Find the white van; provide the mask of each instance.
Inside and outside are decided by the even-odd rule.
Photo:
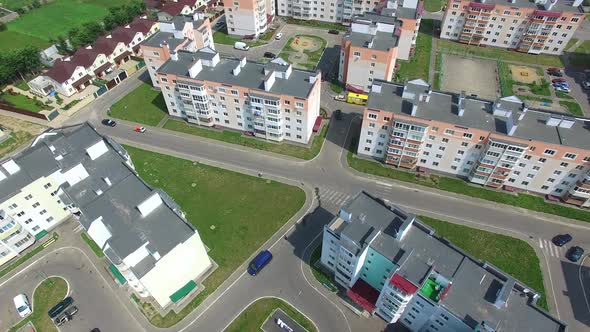
[[[247,51],[249,48],[249,47],[246,43],[242,42],[235,42],[234,47],[235,49]]]
[[[20,294],[13,298],[13,300],[14,304],[20,317],[24,318],[25,317],[32,313],[31,306],[30,306],[28,298],[24,294]]]

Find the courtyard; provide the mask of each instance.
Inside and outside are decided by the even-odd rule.
[[[278,56],[293,64],[294,67],[300,69],[315,70],[321,58],[327,43],[323,38],[311,35],[305,35],[301,34],[293,37],[289,40],[281,51]]]

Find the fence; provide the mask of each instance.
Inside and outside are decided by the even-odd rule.
[[[26,110],[20,109],[10,105],[0,102],[0,110],[16,113],[29,116],[40,119],[46,120],[50,120],[56,116],[52,114],[58,112],[53,112],[48,115],[50,116],[54,116],[50,119],[47,115],[40,113],[33,112]]]

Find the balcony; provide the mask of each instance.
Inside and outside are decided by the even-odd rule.
[[[573,205],[580,206],[584,205],[587,201],[587,199],[579,198],[570,194],[560,199],[565,203],[571,204]]]

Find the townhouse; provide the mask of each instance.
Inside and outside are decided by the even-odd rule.
[[[180,15],[191,15],[195,13],[197,9],[201,10],[207,5],[207,1],[203,0],[170,0],[165,2],[160,6],[159,5],[157,16],[159,21],[169,21],[174,17]]]
[[[15,227],[17,222],[22,228],[22,240],[31,241],[32,236],[37,236],[52,229],[67,218],[76,219],[119,271],[131,288],[141,297],[151,297],[162,307],[168,306],[196,288],[198,280],[211,268],[212,264],[197,231],[187,220],[180,207],[162,190],[149,186],[136,173],[131,159],[123,147],[106,137],[100,135],[88,123],[68,127],[48,130],[36,138],[31,146],[13,158],[0,162],[0,224],[5,228]],[[4,233],[0,233],[0,253],[6,241]]]
[[[210,20],[201,13],[197,13],[191,16],[183,15],[174,16],[169,20],[163,20],[159,22],[159,31],[143,42],[140,47],[154,88],[159,86],[156,77],[156,73],[160,66],[169,59],[171,52],[180,50],[195,51],[199,49],[207,47],[215,50]]]
[[[533,289],[487,262],[482,262],[464,253],[447,240],[436,236],[434,230],[420,221],[417,217],[364,192],[360,192],[344,204],[337,215],[324,227],[322,243],[321,264],[334,274],[334,280],[345,289],[348,297],[366,312],[377,315],[389,323],[400,323],[410,331],[453,331],[457,332],[488,331],[529,331],[544,332],[567,331],[567,326],[535,304],[541,296]]]
[[[456,0],[449,0],[441,26],[441,38],[455,40],[465,44],[500,47],[533,54],[561,54],[571,38],[584,19],[584,14],[581,8],[582,0],[567,1],[547,0],[482,0],[478,1]]]
[[[222,127],[247,132],[255,136],[275,141],[285,141],[307,144],[311,137],[314,125],[319,117],[321,80],[321,73],[294,69],[292,65],[279,58],[265,64],[248,61],[245,57],[240,60],[222,57],[212,49],[205,48],[196,52],[178,51],[171,53],[171,58],[161,66],[156,74],[170,115],[198,125]]]
[[[427,83],[421,80],[413,80],[404,85],[381,81],[374,82],[364,114],[358,149],[360,155],[380,160],[394,167],[428,169],[460,177],[481,185],[513,191],[527,191],[545,195],[552,199],[559,198],[565,202],[585,207],[590,206],[590,158],[589,119],[531,109],[515,95],[491,101],[467,96],[463,93],[458,94],[433,91]]]
[[[38,80],[37,78],[31,82],[29,82],[29,86],[37,93],[43,93],[42,95],[48,94],[48,91],[55,91],[64,96],[70,96],[85,89],[91,82],[92,77],[88,73],[83,64],[79,64],[70,57],[56,60],[51,68]],[[39,86],[34,83],[40,80],[42,85]]]
[[[224,2],[225,14],[228,34],[234,36],[245,37],[243,36],[257,37],[261,34],[267,31],[269,25],[273,22],[275,14],[275,1],[271,0],[233,0]]]

